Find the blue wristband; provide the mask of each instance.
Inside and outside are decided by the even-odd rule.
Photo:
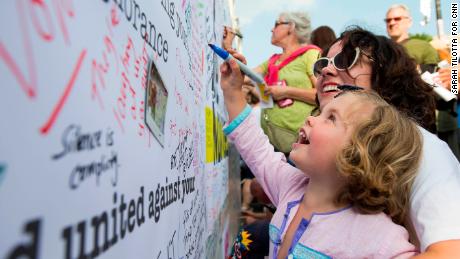
[[[246,105],[245,109],[235,118],[234,118],[230,124],[223,129],[224,134],[227,135],[231,134],[233,131],[235,129],[248,117],[251,112],[252,108],[250,107],[252,106]]]

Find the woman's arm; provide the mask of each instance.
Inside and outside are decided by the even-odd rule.
[[[309,78],[312,84],[312,87],[315,88],[317,82],[317,78],[313,75],[308,75]]]
[[[284,98],[289,98],[301,101],[306,103],[315,105],[316,90],[315,88],[309,89],[304,89],[290,86],[284,87],[275,85],[273,86],[267,87],[265,91],[265,94],[270,94],[275,100],[286,99]]]
[[[412,258],[415,259],[444,259],[459,258],[460,254],[460,240],[445,240],[447,241],[443,241],[437,242],[429,246],[424,253],[418,255]]]

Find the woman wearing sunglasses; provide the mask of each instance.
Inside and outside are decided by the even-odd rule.
[[[263,75],[268,87],[266,87],[265,94],[271,95],[276,102],[273,108],[263,109],[261,116],[261,125],[265,132],[276,149],[286,154],[290,152],[292,143],[297,139],[297,131],[303,123],[305,118],[304,114],[310,114],[315,107],[315,96],[316,92],[314,88],[315,80],[312,69],[313,63],[317,60],[319,53],[319,48],[313,45],[309,45],[311,29],[309,17],[306,13],[298,12],[285,12],[280,14],[274,25],[272,31],[271,44],[283,49],[281,54],[275,54],[268,60],[254,69],[258,73]],[[248,78],[245,84],[251,84]]]
[[[418,244],[422,252],[419,258],[457,258],[460,254],[460,165],[446,144],[429,132],[435,130],[434,98],[430,87],[422,81],[416,69],[416,65],[408,56],[402,47],[384,37],[375,35],[358,27],[344,32],[338,40],[328,49],[323,52],[323,56],[314,64],[314,72],[317,77],[317,82],[316,86],[320,108],[325,107],[339,92],[338,86],[347,84],[356,85],[368,90],[372,89],[401,112],[406,114],[420,125],[423,139],[423,152],[421,165],[411,189],[410,198],[410,218],[405,225],[412,233],[411,237],[414,243]]]

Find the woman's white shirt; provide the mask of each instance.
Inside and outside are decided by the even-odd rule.
[[[425,251],[428,246],[436,242],[454,239],[460,239],[460,164],[445,142],[439,139],[434,135],[419,127],[423,137],[423,147],[421,164],[413,185],[410,198],[410,216],[419,240],[421,251]]]

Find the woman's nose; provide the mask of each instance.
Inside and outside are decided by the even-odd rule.
[[[328,61],[328,65],[324,67],[321,71],[321,75],[328,75],[333,74],[336,70],[331,61]]]

